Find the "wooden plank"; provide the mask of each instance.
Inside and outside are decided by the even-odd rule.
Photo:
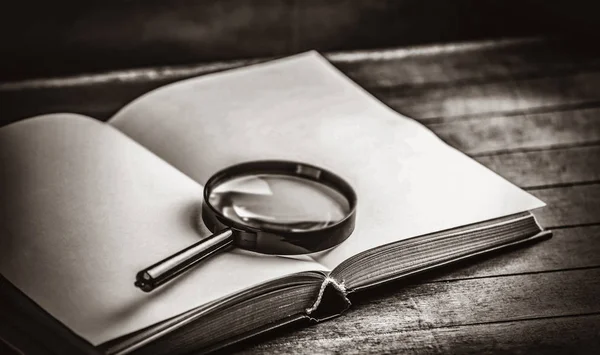
[[[600,268],[592,269],[494,277],[410,285],[395,284],[366,292],[354,299],[354,308],[338,321],[334,328],[343,329],[345,323],[351,324],[357,322],[371,325],[369,330],[374,333],[454,326],[467,324],[490,323],[505,321],[586,314],[600,312],[600,305],[595,298],[600,291]]]
[[[546,202],[547,206],[534,211],[535,216],[541,224],[547,228],[553,228],[578,225],[593,224],[600,223],[600,184],[592,184],[590,185],[579,185],[564,187],[535,190],[530,192],[537,197]]]
[[[356,323],[369,324],[369,331],[374,333],[454,326],[470,324],[502,322],[529,319],[600,313],[600,305],[597,301],[597,296],[600,292],[600,268],[492,277],[408,285],[400,282],[367,291],[353,298],[354,307],[331,328],[340,331],[344,329],[346,324]]]
[[[352,79],[367,89],[404,88],[463,83],[482,83],[507,78],[514,79],[593,71],[600,68],[600,59],[595,49],[577,42],[558,39],[526,38],[524,39],[492,40],[395,48],[326,52],[322,53],[336,66]],[[88,75],[78,75],[78,77],[89,77],[91,83],[102,77],[105,83],[122,82],[126,80],[141,83],[152,81],[162,83],[171,82],[216,71],[229,69],[271,59],[271,56],[252,59],[227,60],[187,65],[167,66],[121,70]],[[33,84],[40,86],[48,85],[53,79],[28,80],[8,82],[8,84],[21,84],[17,87],[29,87]],[[66,85],[72,85],[74,81],[65,81]]]
[[[303,330],[245,348],[239,345],[237,354],[267,353],[272,354],[286,354],[290,353],[301,354],[328,353],[358,354],[371,353],[434,354],[458,354],[517,353],[554,354],[558,353],[595,354],[600,353],[600,315],[592,315],[488,324],[480,324],[409,331],[392,331],[380,334],[369,333],[369,325],[352,324],[350,329],[337,333],[325,331],[329,337],[320,336],[319,331],[328,329],[330,321],[312,327],[316,330]]]
[[[387,88],[396,90],[409,89],[413,87],[452,85],[470,83],[482,83],[507,79],[529,78],[553,76],[597,70],[600,66],[600,59],[596,50],[573,41],[538,39],[536,38],[515,40],[470,42],[391,49],[331,53],[326,56],[335,65],[363,87],[377,90]]]
[[[475,115],[492,112],[511,112],[559,106],[588,104],[599,100],[597,72],[583,73],[600,67],[600,58],[587,47],[570,48],[571,44],[563,42],[529,41],[508,41],[499,43],[483,42],[386,50],[333,53],[328,57],[349,76],[372,91],[394,109],[421,120],[436,120],[453,115]],[[52,112],[76,112],[104,120],[134,98],[152,89],[178,80],[262,61],[254,59],[174,67],[167,67],[131,70],[73,77],[23,81],[0,84],[0,115],[3,124],[33,115]],[[538,78],[534,76],[553,75],[562,73],[560,77]],[[431,84],[443,86],[431,88]]]
[[[509,112],[515,114],[542,109],[551,110],[557,107],[596,104],[600,101],[600,72],[584,72],[575,74],[563,76],[528,79],[513,79],[507,77],[496,82],[462,85],[450,85],[434,88],[420,88],[396,90],[392,90],[385,92],[375,92],[376,96],[395,110],[411,117],[425,122],[447,120],[459,117],[477,117],[493,115]]]
[[[521,152],[477,157],[476,160],[520,187],[529,188],[549,187],[550,186],[596,182],[600,182],[600,145],[587,146],[535,151]]]
[[[510,116],[498,116],[481,119],[474,118],[434,124],[427,126],[449,144],[470,155],[487,155],[500,152],[529,149],[535,149],[587,144],[600,142],[600,108],[590,108],[577,110]]]
[[[383,49],[360,50],[322,53],[331,62],[352,79],[367,89],[404,89],[473,83],[484,83],[506,79],[525,79],[579,73],[583,71],[595,71],[600,68],[600,59],[594,49],[576,42],[555,39],[551,40],[542,38],[526,38],[503,40],[481,41]],[[147,82],[167,83],[213,72],[235,68],[273,59],[275,57],[261,57],[249,59],[228,60],[186,65],[166,66],[120,70],[101,73],[61,77],[50,77],[0,83],[0,90],[13,89],[29,89],[52,86],[57,87],[80,86],[134,82],[142,85]]]

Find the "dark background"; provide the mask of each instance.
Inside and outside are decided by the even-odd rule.
[[[4,2],[0,6],[0,81],[10,81],[22,79],[160,65],[173,65],[242,58],[279,56],[311,49],[327,51],[380,48],[455,41],[531,36],[575,35],[578,39],[593,37],[600,29],[598,17],[600,6],[591,1],[493,0],[329,0],[238,0],[218,1],[168,0],[43,1],[26,1]]]

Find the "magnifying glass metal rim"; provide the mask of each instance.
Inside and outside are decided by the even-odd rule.
[[[304,238],[309,238],[316,232],[325,232],[333,233],[343,225],[354,220],[357,206],[357,196],[354,190],[344,179],[328,170],[305,163],[283,160],[261,160],[235,164],[219,171],[210,177],[205,185],[203,193],[203,209],[202,218],[205,224],[215,219],[223,225],[217,227],[206,225],[213,232],[221,228],[226,228],[253,233],[264,233],[281,234],[282,230],[270,228],[267,226],[259,228],[240,223],[227,217],[213,206],[209,201],[210,194],[214,188],[226,181],[236,178],[261,174],[295,176],[321,183],[341,193],[348,201],[350,208],[345,217],[335,223],[316,230],[295,231],[291,232],[295,235],[300,235]],[[214,218],[210,217],[205,209],[209,209]],[[321,251],[328,248],[313,251]],[[271,254],[282,254],[280,253],[267,253]]]
[[[149,292],[186,271],[196,264],[214,254],[234,246],[264,254],[287,255],[308,254],[326,250],[338,245],[349,237],[353,231],[356,215],[357,197],[353,188],[342,178],[328,170],[305,163],[283,160],[262,160],[241,163],[222,169],[211,176],[204,187],[201,219],[213,234],[137,273],[134,285],[144,291]],[[341,193],[349,202],[349,210],[345,217],[333,224],[312,230],[291,230],[275,229],[267,226],[259,228],[240,223],[225,216],[209,202],[210,192],[222,183],[240,177],[265,174],[274,175],[295,176],[323,184]]]

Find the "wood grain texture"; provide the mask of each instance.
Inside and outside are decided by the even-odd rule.
[[[595,80],[588,80],[587,75],[599,75],[594,71],[600,67],[600,60],[594,48],[563,40],[548,41],[531,39],[506,41],[497,44],[489,41],[413,48],[333,53],[327,56],[349,76],[398,111],[424,121],[438,121],[455,116],[512,113],[541,109],[550,110],[555,107],[588,105],[600,102],[600,91]],[[154,88],[189,77],[232,68],[260,61],[253,59],[184,66],[141,69],[54,79],[0,83],[0,125],[33,115],[51,112],[76,112],[104,120],[134,98]]]
[[[473,84],[510,79],[530,79],[573,74],[600,69],[600,62],[596,50],[578,42],[558,39],[548,40],[537,38],[519,39],[456,43],[410,47],[406,48],[350,51],[328,54],[327,58],[361,86],[369,89],[403,91],[437,87],[449,84]]]
[[[391,285],[357,295],[354,299],[354,305],[347,318],[341,317],[336,323],[339,330],[343,329],[345,323],[362,323],[373,332],[399,331],[484,323],[490,323],[547,317],[577,315],[600,312],[600,304],[594,301],[600,289],[600,268],[589,269],[561,271],[467,279],[450,281],[426,282],[411,280],[415,284],[405,285],[399,290],[399,285]]]
[[[541,224],[549,228],[563,227],[566,226],[588,224],[595,224],[600,222],[600,183],[588,185],[578,185],[529,191],[534,195],[548,204],[545,208],[534,211],[535,216]]]
[[[522,79],[506,77],[502,80],[497,81],[464,85],[446,85],[435,88],[419,88],[400,90],[393,90],[376,95],[394,109],[409,116],[424,122],[429,121],[437,122],[458,117],[480,117],[507,113],[518,114],[535,110],[551,111],[555,108],[596,104],[600,101],[600,72],[585,72],[569,75]]]
[[[578,146],[567,148],[521,152],[514,152],[476,157],[476,160],[520,187],[529,188],[535,188],[596,182],[600,181],[600,144],[591,146]]]
[[[577,46],[565,41],[517,40],[507,41],[495,46],[488,42],[407,49],[353,52],[332,54],[329,58],[354,80],[372,91],[392,108],[421,120],[437,120],[455,115],[463,116],[502,111],[520,111],[558,106],[587,104],[600,101],[600,94],[595,80],[588,80],[580,71],[598,68],[600,61],[588,47]],[[110,75],[101,74],[63,80],[44,80],[0,84],[0,115],[4,123],[40,113],[64,111],[82,113],[101,119],[107,118],[132,99],[156,87],[192,76],[249,64],[256,60],[243,60],[182,67],[115,72]],[[559,77],[546,78],[543,73]],[[35,106],[25,105],[29,102],[35,102]],[[478,70],[469,69],[478,64]]]
[[[512,116],[495,116],[484,119],[474,118],[445,123],[428,125],[434,132],[449,144],[470,155],[489,155],[494,153],[521,150],[558,147],[588,144],[595,144],[600,142],[600,108],[573,110]]]
[[[299,354],[337,354],[343,352],[349,354],[378,354],[383,353],[424,354],[496,354],[500,353],[521,354],[555,354],[559,353],[596,354],[600,351],[600,328],[600,315],[593,315],[530,320],[489,324],[480,324],[387,333],[374,335],[368,332],[349,334],[342,332],[332,335],[327,339],[307,339],[301,336],[296,337],[288,334],[273,341],[260,343],[250,348],[241,350],[239,354],[267,353],[272,354],[287,354],[292,349]],[[316,325],[316,329],[326,325]]]

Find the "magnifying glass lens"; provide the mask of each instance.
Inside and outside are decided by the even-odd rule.
[[[302,163],[286,161],[256,161],[234,165],[217,172],[207,180],[204,188],[202,208],[202,221],[213,234],[194,244],[181,250],[137,273],[135,285],[144,291],[149,292],[179,275],[205,259],[233,246],[255,252],[274,255],[287,255],[308,254],[323,251],[336,246],[348,238],[354,229],[357,196],[351,186],[340,177],[325,169]]]
[[[291,232],[318,230],[341,221],[350,213],[351,207],[350,203],[346,197],[335,189],[319,182],[295,176],[279,174],[258,174],[237,177],[224,181],[210,192],[208,201],[216,210],[221,212],[227,218],[247,226],[260,229],[272,229]]]

